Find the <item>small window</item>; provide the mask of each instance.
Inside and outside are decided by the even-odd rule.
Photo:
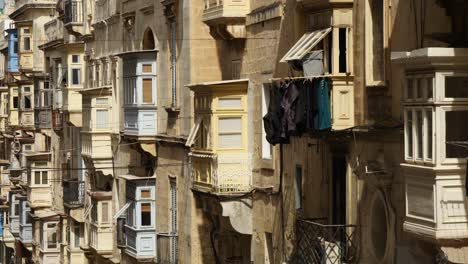
[[[151,203],[141,203],[141,226],[150,226],[152,225],[151,220]]]
[[[108,128],[109,123],[108,118],[108,110],[99,109],[97,110],[96,111],[96,128]]]
[[[242,117],[230,117],[228,118],[220,118],[218,122],[218,144],[219,148],[242,148]]]
[[[242,103],[241,98],[220,98],[218,101],[218,106],[219,108],[228,109],[238,109],[242,108]]]
[[[39,185],[47,185],[48,183],[48,172],[46,171],[34,171],[34,176],[35,180],[34,184]]]
[[[108,223],[109,221],[109,203],[107,202],[103,202],[102,205],[102,223]]]
[[[25,96],[23,97],[24,99],[24,109],[31,109],[32,105],[31,107],[31,96]]]
[[[142,67],[142,72],[145,73],[150,73],[154,72],[152,70],[152,64],[143,64]]]
[[[468,98],[468,76],[449,76],[445,77],[445,97],[448,98]]]
[[[53,249],[57,248],[57,225],[54,223],[50,224],[47,224],[47,248],[49,249]]]
[[[23,28],[23,33],[25,34],[29,34],[30,33],[30,29],[28,28]]]
[[[432,144],[433,137],[432,135],[433,131],[432,111],[433,110],[427,110],[425,111],[426,121],[426,152],[425,157],[428,159],[432,159],[433,153],[432,147],[433,143]]]
[[[25,51],[29,51],[31,50],[30,41],[30,37],[24,37],[23,42],[23,50]]]
[[[143,103],[153,103],[153,79],[143,79],[143,93],[142,91],[143,97]]]
[[[26,93],[30,93],[31,91],[31,87],[27,86],[28,87],[23,87],[23,92]]]
[[[446,123],[444,127],[446,128],[445,134],[446,148],[446,158],[464,158],[468,157],[468,149],[464,148],[463,146],[457,145],[457,142],[464,142],[468,141],[468,123],[466,122],[466,118],[468,115],[468,110],[460,110],[458,111],[449,111],[445,112]]]
[[[72,55],[72,63],[79,63],[80,61],[80,56],[78,55]]]
[[[18,43],[16,40],[13,44],[13,52],[14,54],[18,54]]]
[[[80,246],[80,239],[81,235],[80,228],[80,224],[78,222],[74,222],[74,227],[73,231],[74,235],[74,248],[79,248]]]
[[[99,105],[107,105],[108,103],[108,98],[96,98],[96,104]]]
[[[348,28],[339,28],[339,71],[340,73],[344,73],[348,72],[348,63],[347,59],[348,53],[347,49],[348,43]]]
[[[413,121],[412,112],[413,111],[409,110],[407,111],[406,112],[406,123],[405,127],[406,135],[406,141],[405,139],[406,145],[406,150],[407,154],[406,154],[408,158],[412,158],[413,156]]]
[[[13,96],[13,107],[14,109],[18,109],[19,107],[19,100],[18,96]]]
[[[72,85],[80,85],[81,83],[81,69],[72,69]]]
[[[32,224],[32,219],[30,211],[25,211],[25,224]]]
[[[32,144],[27,144],[23,145],[24,147],[24,151],[31,151],[32,149]]]
[[[151,190],[141,190],[140,194],[142,199],[147,199],[151,198]]]

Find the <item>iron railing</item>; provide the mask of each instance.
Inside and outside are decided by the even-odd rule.
[[[177,257],[177,253],[178,235],[176,234],[161,233],[157,234],[157,263],[160,264],[174,264],[178,263]]]
[[[356,225],[327,225],[325,219],[313,219],[307,220],[301,219],[297,221],[296,228],[296,242],[297,242],[294,256],[296,264],[334,264],[357,263],[358,243],[356,240]]]
[[[70,207],[79,207],[84,205],[85,183],[84,181],[70,180],[63,182],[63,194],[64,204],[65,204]]]

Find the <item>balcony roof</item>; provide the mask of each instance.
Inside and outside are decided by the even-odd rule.
[[[463,65],[468,65],[468,48],[455,48],[433,47],[428,47],[414,50],[409,52],[392,52],[391,57],[392,63],[398,64],[402,64],[415,66],[422,65],[446,66]]]
[[[56,212],[48,210],[44,211],[35,212],[34,214],[31,214],[32,218],[37,219],[46,219],[57,218],[60,216]]]
[[[144,50],[130,51],[114,54],[117,56],[124,58],[140,57],[143,55],[151,54],[159,52],[159,50],[155,49],[151,50]]]
[[[234,80],[216,81],[211,82],[207,82],[196,84],[191,84],[187,85],[188,88],[195,91],[197,90],[214,89],[219,89],[240,88],[247,88],[248,83],[250,79],[238,79]]]
[[[141,176],[131,175],[127,174],[129,175],[120,175],[118,176],[119,178],[124,179],[128,181],[146,180],[152,180],[156,179],[156,176]]]

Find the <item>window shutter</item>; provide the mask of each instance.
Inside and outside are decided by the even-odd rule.
[[[143,103],[152,103],[153,101],[152,95],[153,79],[143,79],[142,82],[143,83],[142,87],[143,91]]]

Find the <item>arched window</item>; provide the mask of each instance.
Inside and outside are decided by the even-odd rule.
[[[144,34],[143,37],[143,41],[142,46],[143,44],[143,50],[151,50],[155,49],[155,42],[153,33],[151,29],[149,28],[147,29],[146,29]]]

